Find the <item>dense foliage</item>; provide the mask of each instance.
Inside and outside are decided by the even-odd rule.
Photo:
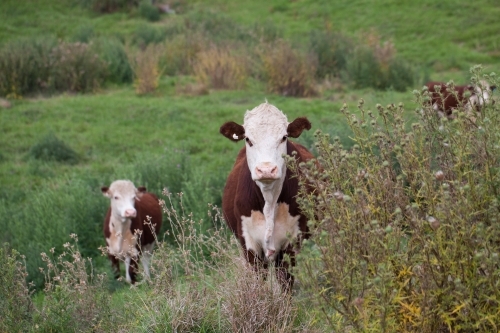
[[[313,307],[333,331],[383,332],[489,332],[497,330],[500,305],[498,292],[500,240],[498,195],[500,182],[499,174],[500,160],[498,125],[500,121],[498,104],[489,104],[478,114],[469,114],[463,109],[454,110],[453,119],[439,118],[431,105],[423,102],[428,99],[427,90],[414,92],[421,105],[417,111],[421,119],[409,127],[404,117],[406,110],[402,104],[378,105],[376,110],[366,109],[362,99],[358,106],[360,114],[352,113],[346,105],[342,110],[353,133],[354,147],[346,150],[338,140],[318,132],[316,144],[321,171],[312,163],[297,166],[301,171],[304,188],[312,186],[314,194],[300,197],[300,206],[307,213],[314,231],[299,257],[299,275]],[[496,75],[481,77],[478,68],[473,68],[473,82],[484,79],[497,84]]]

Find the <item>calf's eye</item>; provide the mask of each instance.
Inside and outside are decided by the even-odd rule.
[[[286,134],[284,137],[283,135],[282,142],[285,142],[287,140],[288,136]]]
[[[247,136],[246,139],[245,139],[247,143],[248,143],[251,148],[253,145],[249,138]]]

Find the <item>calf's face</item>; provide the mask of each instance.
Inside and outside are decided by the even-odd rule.
[[[108,187],[102,187],[101,190],[104,196],[108,197],[111,201],[111,206],[112,214],[123,222],[125,222],[129,219],[136,217],[137,213],[135,206],[135,200],[138,200],[146,190],[144,187],[136,188],[133,183],[127,180],[116,180]]]

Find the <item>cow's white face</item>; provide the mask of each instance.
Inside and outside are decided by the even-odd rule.
[[[248,165],[253,180],[265,184],[271,183],[284,177],[286,172],[286,166],[282,155],[286,154],[286,143],[288,136],[287,130],[288,124],[287,118],[282,112],[272,105],[265,103],[245,113],[243,128],[245,132],[246,149],[246,153]]]
[[[484,80],[480,80],[476,85],[474,89],[474,94],[469,98],[469,102],[467,106],[468,109],[471,109],[472,107],[477,105],[481,107],[482,106],[489,101],[492,91],[496,88],[495,86],[491,86],[488,82]]]
[[[117,180],[112,183],[109,188],[104,186],[102,189],[103,195],[111,199],[111,207],[112,215],[116,218],[120,220],[121,222],[125,222],[130,219],[136,217],[135,200],[141,196],[143,191],[138,190],[131,181],[125,180]]]

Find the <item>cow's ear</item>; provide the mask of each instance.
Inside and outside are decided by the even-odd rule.
[[[245,138],[245,131],[243,126],[231,121],[232,122],[227,122],[220,127],[220,133],[229,139],[236,142]]]
[[[102,189],[101,190],[104,196],[110,198],[112,197],[112,195],[110,191],[109,192],[109,187],[104,186],[100,188]]]
[[[146,193],[147,189],[145,188],[147,187],[141,186],[137,188],[136,195],[137,198],[141,198],[144,193]]]
[[[296,118],[293,122],[289,123],[288,128],[287,127],[288,136],[291,137],[295,138],[299,137],[304,129],[307,130],[311,129],[311,124],[307,118],[305,117],[298,117],[300,118]]]

